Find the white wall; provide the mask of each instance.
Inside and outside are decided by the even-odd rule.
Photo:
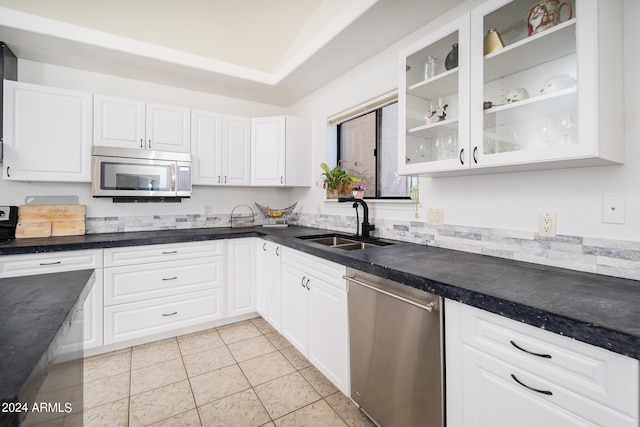
[[[640,37],[640,29],[637,24],[640,19],[640,3],[635,0],[624,0],[625,32],[625,59],[624,63],[625,81],[625,99],[620,101],[620,114],[626,114],[626,164],[619,166],[576,168],[558,170],[420,179],[420,220],[426,221],[426,209],[430,207],[444,208],[444,224],[473,226],[536,232],[539,211],[557,212],[557,234],[640,241],[640,148],[637,143],[640,139],[640,128],[637,100],[640,96],[640,52],[634,44]],[[326,118],[398,87],[397,65],[399,50],[417,40],[481,1],[474,0],[454,9],[447,15],[428,25],[292,106],[291,113],[313,117],[313,160],[314,180],[320,177],[320,163],[325,160]],[[295,190],[291,197],[299,200],[303,212],[352,215],[352,207],[324,201],[322,189],[313,188],[308,191]],[[601,220],[602,198],[605,194],[623,196],[626,200],[626,223],[622,225],[603,224]],[[388,204],[374,204],[373,218],[393,218],[411,220],[415,218],[415,206]]]
[[[24,204],[25,196],[42,195],[78,195],[81,204],[87,204],[87,217],[204,214],[204,204],[211,204],[213,214],[228,214],[237,204],[248,204],[255,210],[254,202],[278,208],[287,206],[288,194],[286,189],[269,189],[257,190],[248,188],[228,187],[212,187],[194,186],[191,199],[183,199],[182,203],[150,204],[113,204],[110,198],[93,199],[89,183],[37,183],[17,182],[0,180],[0,199],[3,204],[14,205]],[[151,83],[24,60],[18,60],[18,76],[20,81],[36,84],[167,104],[224,113],[248,116],[264,116],[282,114],[284,110],[279,107]]]

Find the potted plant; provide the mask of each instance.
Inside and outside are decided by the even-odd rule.
[[[360,199],[364,198],[364,193],[366,190],[366,183],[364,182],[356,182],[353,184],[352,193],[353,197],[356,198]]]
[[[323,180],[323,187],[327,192],[327,198],[337,198],[341,196],[348,196],[351,192],[355,183],[362,181],[357,177],[352,175],[346,170],[341,169],[340,164],[339,164],[332,169],[324,162],[320,164],[323,171],[324,171],[321,176]]]

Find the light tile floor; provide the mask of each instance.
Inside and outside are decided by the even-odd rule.
[[[132,426],[185,426],[234,426],[369,426],[373,425],[346,396],[339,391],[300,353],[261,317],[196,333],[163,340],[85,359],[84,370],[84,426]],[[73,425],[73,417],[66,417],[64,425]]]

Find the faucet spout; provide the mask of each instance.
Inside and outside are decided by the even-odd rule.
[[[362,237],[366,238],[370,238],[370,232],[375,230],[375,225],[369,223],[369,215],[368,206],[366,202],[362,199],[351,197],[342,197],[337,200],[340,202],[353,202],[353,207],[357,209],[357,205],[360,204],[363,209],[362,236]]]

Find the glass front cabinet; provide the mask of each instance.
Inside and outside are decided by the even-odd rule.
[[[624,156],[624,126],[622,9],[621,0],[570,0],[566,1],[492,0],[400,52],[399,105],[399,171],[403,174],[434,174],[537,169],[622,163]],[[452,53],[456,42],[458,55]]]

